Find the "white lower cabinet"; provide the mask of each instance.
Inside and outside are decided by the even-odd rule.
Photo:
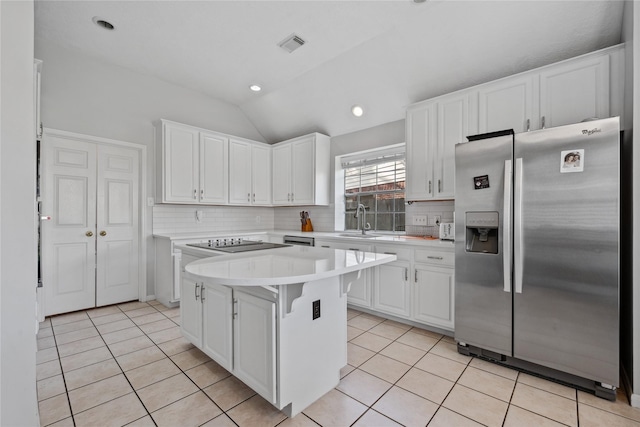
[[[232,289],[224,286],[206,285],[202,287],[201,294],[202,302],[202,350],[208,355],[216,360],[219,365],[228,370],[231,371],[233,367],[233,320]]]
[[[373,308],[379,311],[402,317],[409,317],[411,314],[411,286],[410,277],[412,253],[410,249],[393,246],[388,246],[376,245],[375,249],[375,253],[393,254],[397,256],[397,261],[390,263],[377,266],[374,271],[373,292]]]
[[[371,289],[371,274],[370,269],[360,270],[360,277],[352,282],[347,297],[347,302],[350,304],[369,308],[372,304]],[[321,247],[335,249],[350,250],[355,251],[357,257],[359,252],[371,252],[373,248],[369,245],[355,242],[340,242],[320,240],[316,239],[315,245]]]
[[[415,284],[414,293],[414,315],[415,320],[445,329],[453,330],[454,326],[454,276],[452,268],[438,267],[425,264],[415,264],[414,271],[414,280]]]
[[[276,337],[275,325],[276,303],[226,286],[195,282],[183,275],[182,280],[182,297],[180,305],[181,317],[181,331],[187,339],[224,368],[231,372],[246,384],[272,403],[276,403],[276,366],[275,347]]]
[[[276,306],[275,302],[266,300],[234,289],[234,302],[235,308],[233,326],[233,333],[234,337],[233,344],[233,371],[235,376],[273,404],[277,402],[276,385],[276,337],[275,322]]]
[[[183,297],[180,304],[180,310],[181,320],[180,325],[182,333],[188,340],[198,347],[202,347],[202,311],[200,297],[201,290],[200,288],[201,284],[182,276],[181,293]]]

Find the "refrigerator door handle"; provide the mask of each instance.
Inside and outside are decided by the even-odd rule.
[[[511,218],[512,174],[512,160],[506,160],[505,163],[504,176],[503,219],[503,271],[504,291],[510,293],[512,285],[511,272],[511,260],[512,256],[511,251]]]
[[[515,178],[514,201],[514,270],[515,292],[518,293],[522,293],[523,283],[523,267],[524,257],[522,223],[522,191],[523,169],[523,163],[522,158],[517,158],[515,165]]]

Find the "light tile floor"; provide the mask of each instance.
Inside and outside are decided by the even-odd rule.
[[[293,419],[288,418],[181,337],[179,326],[179,309],[169,309],[153,301],[149,303],[134,302],[51,317],[42,322],[38,336],[37,383],[41,425],[46,426],[190,426],[351,426],[575,426],[640,426],[640,409],[632,408],[623,393],[619,392],[617,402],[609,402],[580,391],[483,361],[458,354],[452,338],[348,309],[348,364],[343,370],[340,384]]]

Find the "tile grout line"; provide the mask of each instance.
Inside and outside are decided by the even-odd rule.
[[[60,374],[62,378],[64,385],[65,389],[65,393],[69,407],[70,416],[74,426],[75,427],[76,423],[73,411],[71,404],[65,377],[62,365],[56,338],[55,331],[53,323],[51,323],[54,342],[55,344],[56,352],[58,355],[58,361],[60,368]],[[59,420],[55,422],[62,421],[63,420]]]

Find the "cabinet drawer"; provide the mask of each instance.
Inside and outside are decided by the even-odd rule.
[[[446,252],[434,250],[415,250],[415,262],[419,263],[423,263],[436,265],[449,266],[454,267],[454,262],[455,256],[453,252]]]
[[[374,249],[375,253],[384,254],[389,254],[396,255],[398,261],[411,261],[411,248],[400,247],[396,245],[376,245]]]
[[[352,250],[371,252],[371,247],[370,245],[353,242],[335,242],[331,241],[329,242],[322,242],[322,246],[329,246],[333,249]]]

